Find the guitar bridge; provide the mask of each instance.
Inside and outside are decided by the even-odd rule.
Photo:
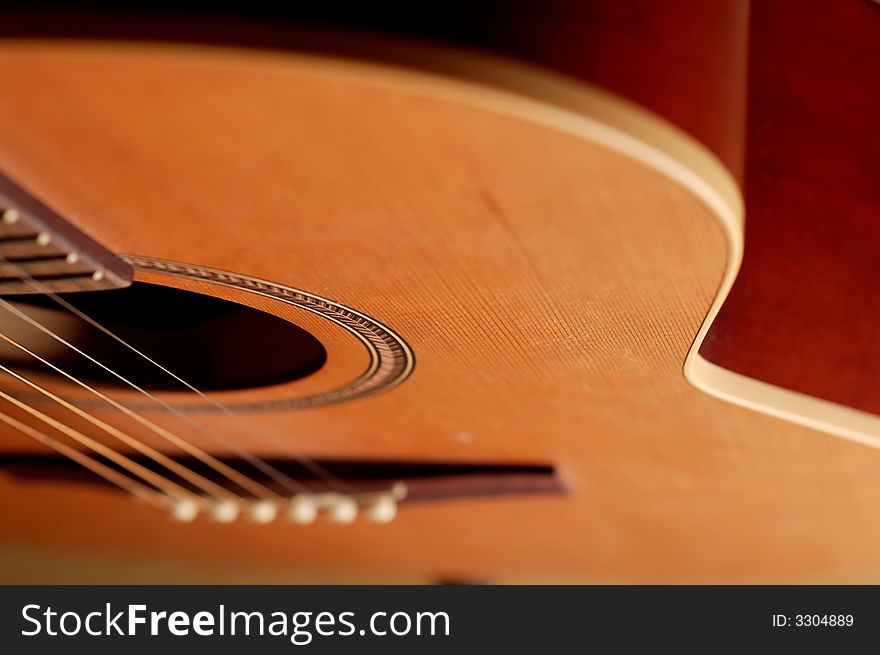
[[[0,295],[61,293],[115,289],[129,286],[132,281],[132,267],[6,177],[0,175]]]

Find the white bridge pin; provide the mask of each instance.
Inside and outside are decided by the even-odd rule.
[[[326,509],[328,519],[334,523],[347,524],[352,523],[358,515],[358,505],[356,501],[349,497],[344,495],[336,495],[334,494],[327,499]]]
[[[365,509],[365,517],[371,522],[384,524],[389,523],[394,520],[397,512],[397,501],[391,493],[384,493],[377,496],[368,503]]]
[[[290,502],[288,508],[288,518],[293,522],[299,524],[310,524],[316,519],[318,511],[317,503],[314,497],[306,494],[300,494],[293,497]]]
[[[199,510],[198,503],[190,499],[177,499],[172,502],[170,509],[170,515],[173,520],[180,522],[191,522],[197,517]]]
[[[211,507],[211,517],[216,521],[220,523],[231,523],[236,520],[239,514],[239,505],[235,501],[229,500],[224,500],[218,502]]]
[[[248,518],[256,523],[267,524],[272,522],[276,517],[278,508],[274,502],[270,500],[261,500],[253,502],[248,508],[247,511]]]

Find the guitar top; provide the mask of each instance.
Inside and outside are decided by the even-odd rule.
[[[0,27],[0,508],[2,581],[440,581],[743,582],[865,579],[880,571],[880,475],[880,354],[875,337],[878,322],[880,137],[873,121],[880,103],[880,7],[865,0],[826,0],[792,8],[783,2],[554,0],[543,4],[486,2],[366,9],[348,2],[283,10],[253,7],[207,15],[154,6],[137,13],[101,10],[7,11]]]

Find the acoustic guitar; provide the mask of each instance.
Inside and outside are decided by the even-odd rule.
[[[215,11],[9,11],[0,18],[0,570],[3,581],[715,582],[869,580],[880,575],[880,453],[869,447],[880,443],[880,222],[880,137],[880,7],[866,0],[746,1],[561,0],[539,3],[483,1],[411,7],[332,2],[317,6]]]

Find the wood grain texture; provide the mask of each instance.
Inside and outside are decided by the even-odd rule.
[[[874,579],[880,572],[880,526],[876,521],[879,454],[713,400],[684,382],[680,366],[724,272],[727,244],[716,214],[685,182],[584,135],[602,127],[587,119],[584,134],[507,112],[472,84],[461,93],[441,93],[453,82],[370,67],[322,64],[314,59],[163,47],[24,47],[11,42],[0,47],[0,77],[12,100],[0,105],[0,166],[115,250],[184,261],[255,275],[347,303],[391,325],[414,347],[418,363],[412,378],[389,394],[333,407],[250,417],[289,445],[280,452],[237,430],[230,436],[264,454],[449,461],[552,461],[572,491],[571,497],[483,500],[410,508],[391,526],[181,525],[109,493],[58,484],[29,489],[0,478],[1,540],[151,561],[273,569],[286,577],[303,570],[396,580],[441,579],[651,581]],[[328,342],[328,368],[363,365],[359,350],[336,350]],[[12,434],[0,433],[4,452],[26,451],[31,446]],[[204,421],[229,434],[229,422],[206,416]],[[230,402],[256,392],[223,394]]]
[[[554,0],[536,9],[533,3],[489,0],[411,5],[393,2],[367,6],[346,0],[325,3],[282,8],[261,2],[227,3],[209,15],[179,17],[179,4],[133,3],[128,18],[97,3],[94,13],[18,13],[0,27],[7,34],[89,35],[104,38],[127,37],[241,44],[357,55],[358,51],[290,27],[304,25],[372,31],[466,45],[525,60],[601,86],[640,103],[679,126],[708,146],[740,181],[744,181],[743,152],[748,144],[749,157],[747,254],[740,280],[718,321],[705,335],[708,342],[690,357],[689,378],[698,387],[719,397],[873,445],[880,437],[874,374],[878,350],[872,346],[877,314],[872,286],[875,236],[868,216],[879,204],[870,173],[878,164],[878,148],[870,122],[880,102],[877,93],[876,6],[862,0],[820,0],[790,19],[788,2],[768,0],[750,12],[747,0],[656,2],[652,0]],[[750,80],[748,113],[745,105],[747,76]],[[780,257],[780,243],[791,254]],[[815,25],[834,26],[819,33]]]

